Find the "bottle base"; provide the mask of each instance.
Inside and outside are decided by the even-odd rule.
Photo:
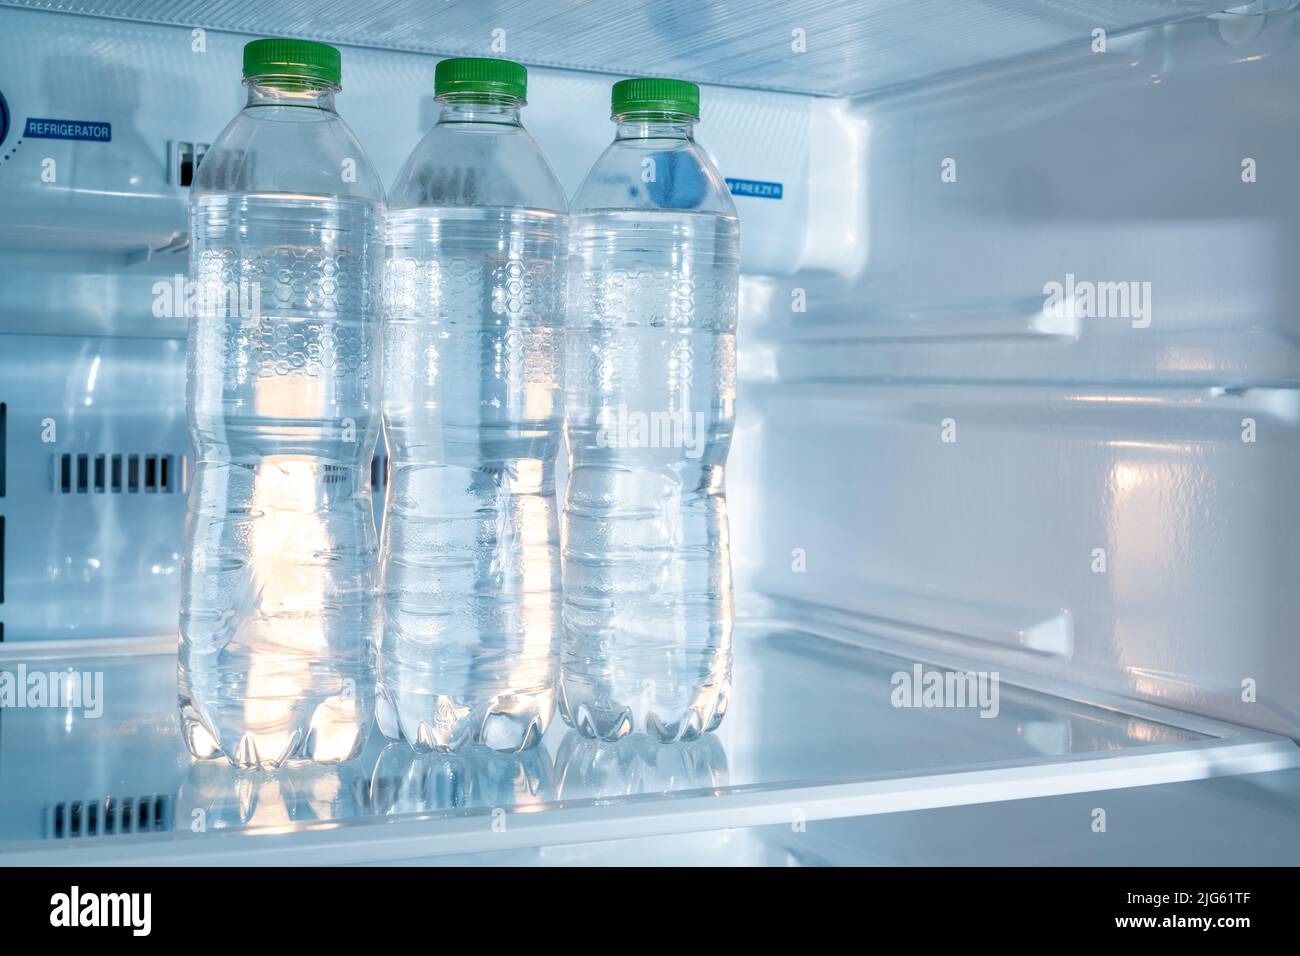
[[[405,741],[418,753],[454,753],[474,745],[480,745],[497,752],[510,753],[530,750],[540,742],[550,723],[554,708],[554,693],[503,696],[475,706],[450,696],[380,686],[376,707],[378,728],[390,740]]]
[[[623,704],[607,696],[603,697],[588,682],[566,678],[561,683],[559,710],[564,722],[584,737],[606,741],[616,741],[635,734],[643,734],[661,743],[695,740],[719,727],[729,706],[730,679],[712,686],[699,688],[688,706],[665,707],[654,701],[639,700],[632,703]]]
[[[266,722],[256,730],[237,724],[206,720],[192,701],[182,696],[178,699],[182,736],[191,755],[198,760],[216,760],[224,758],[231,766],[243,771],[276,770],[291,761],[302,760],[324,765],[338,764],[358,756],[370,733],[372,705],[354,699],[330,698],[318,704],[306,719]],[[281,702],[267,701],[269,707],[279,707]]]

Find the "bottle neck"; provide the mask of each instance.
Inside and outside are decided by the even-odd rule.
[[[502,94],[474,93],[465,92],[441,94],[437,99],[441,107],[438,124],[474,123],[513,126],[521,126],[520,109],[524,102],[518,98]]]
[[[617,125],[616,140],[643,139],[668,139],[693,141],[695,124],[698,120],[688,114],[657,112],[632,112],[614,116]]]
[[[331,112],[335,111],[334,97],[340,88],[326,81],[297,77],[248,77],[244,82],[248,90],[247,107],[274,106],[308,108]]]

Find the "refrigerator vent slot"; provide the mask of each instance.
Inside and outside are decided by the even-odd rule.
[[[210,146],[206,143],[183,141],[174,141],[169,144],[170,164],[170,177],[173,184],[187,188],[192,187],[197,170]]]
[[[58,494],[172,493],[184,491],[182,477],[184,462],[184,456],[161,454],[111,454],[65,453],[54,457],[54,492]]]
[[[51,810],[49,834],[54,839],[69,839],[137,833],[170,831],[173,825],[171,796],[164,794],[151,794],[134,797],[119,798],[109,797],[99,800],[81,800],[58,802]]]

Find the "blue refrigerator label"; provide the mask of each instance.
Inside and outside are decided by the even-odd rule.
[[[99,122],[28,117],[23,138],[80,140],[100,142],[111,142],[111,123]]]
[[[726,178],[725,182],[734,196],[747,196],[757,198],[765,198],[779,200],[783,198],[783,185],[779,183],[730,178]]]

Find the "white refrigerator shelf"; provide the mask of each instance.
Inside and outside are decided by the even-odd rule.
[[[753,622],[737,626],[734,699],[721,730],[692,743],[660,746],[640,737],[610,744],[584,740],[556,719],[539,747],[521,756],[478,750],[451,756],[419,756],[376,735],[360,757],[338,767],[294,765],[273,774],[240,774],[221,762],[192,762],[180,741],[175,712],[174,647],[158,640],[0,643],[0,673],[75,671],[102,679],[103,713],[93,718],[66,708],[8,706],[0,710],[0,864],[323,863],[383,862],[779,824],[1104,790],[1300,767],[1300,748],[1286,738],[1132,702],[1082,698],[1067,689],[1013,685],[1005,673],[997,686],[997,707],[897,707],[901,676],[934,670],[894,644],[849,644],[780,625]]]

